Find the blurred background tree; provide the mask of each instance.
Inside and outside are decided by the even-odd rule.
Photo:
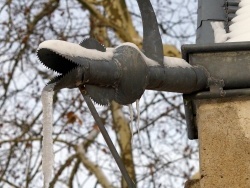
[[[56,39],[79,43],[86,37],[93,37],[108,47],[116,46],[123,42],[132,42],[140,47],[142,40],[142,31],[140,13],[135,0],[27,0],[0,0],[0,141],[0,187],[7,188],[42,188],[41,157],[42,126],[41,121],[42,114],[41,99],[41,91],[47,82],[56,75],[45,68],[36,57],[36,50],[40,42],[51,39]],[[184,183],[198,168],[197,142],[187,140],[185,119],[181,95],[173,93],[146,91],[140,101],[140,108],[141,118],[139,136],[135,126],[132,131],[134,135],[132,141],[129,123],[129,108],[113,103],[108,107],[98,107],[99,112],[131,176],[136,183],[138,187],[147,188],[161,187],[172,188],[182,187]],[[54,176],[50,187],[62,188],[97,187],[119,187],[123,188],[127,187],[109,151],[78,90],[71,90],[65,89],[54,94],[54,143],[55,157]],[[164,55],[169,56],[180,57],[180,45],[188,43],[194,43],[195,34],[197,0],[151,0],[157,17],[164,44]]]

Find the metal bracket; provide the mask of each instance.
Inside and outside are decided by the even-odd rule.
[[[209,78],[208,79],[208,86],[210,90],[211,93],[213,93],[223,96],[225,95],[225,93],[223,89],[224,85],[225,87],[224,80],[220,79],[216,79],[216,78],[211,77]]]
[[[184,94],[183,97],[186,117],[188,136],[189,139],[198,139],[198,134],[196,121],[196,117],[197,101],[205,99],[211,99],[233,97],[250,96],[250,42],[242,42],[240,43],[224,43],[220,44],[200,45],[186,45],[182,46],[182,54],[184,59],[189,62],[192,66],[196,66],[203,67],[206,71],[208,75],[207,87],[206,90],[201,91],[189,94]]]

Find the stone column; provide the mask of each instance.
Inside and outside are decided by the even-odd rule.
[[[250,188],[250,97],[248,98],[231,98],[223,99],[203,100],[197,101],[197,120],[200,150],[200,171],[201,175],[200,184],[200,188]]]

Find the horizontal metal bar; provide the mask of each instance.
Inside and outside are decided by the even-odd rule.
[[[84,59],[82,61],[80,57],[74,58],[74,62],[79,62],[80,66],[76,69],[76,76],[78,72],[81,76],[77,77],[82,78],[82,84],[87,84],[108,87],[113,88],[117,88],[116,92],[123,93],[128,93],[128,91],[133,90],[132,92],[135,93],[135,88],[142,90],[142,94],[145,89],[163,91],[186,93],[190,93],[206,88],[207,84],[207,76],[203,68],[196,66],[190,66],[184,63],[183,62],[184,66],[163,66],[159,65],[151,66],[147,65],[147,64],[143,58],[138,58],[141,56],[138,51],[128,46],[123,46],[116,50],[117,54],[112,60],[106,61],[91,61]],[[63,79],[68,79],[63,82],[70,80],[65,75]],[[60,86],[60,82],[56,85]],[[79,84],[81,81],[79,79]]]
[[[233,52],[240,51],[250,51],[250,42],[234,42],[232,43],[225,43],[207,44],[194,44],[184,45],[181,47],[182,51],[183,58],[186,60],[190,59],[189,58],[189,55],[195,53],[201,53],[220,52],[230,52],[235,51]]]
[[[207,86],[207,76],[203,68],[197,66],[183,67],[164,67],[157,66],[153,67],[149,67],[148,83],[147,84],[146,89],[153,90],[184,93],[192,93],[192,92],[205,89]]]
[[[195,99],[193,100],[208,99],[225,98],[235,97],[250,96],[250,89],[248,88],[244,88],[246,89],[237,89],[227,90],[223,90],[223,95],[222,95],[219,93],[215,93],[208,91],[201,92],[190,94],[185,94],[183,95],[185,99]]]

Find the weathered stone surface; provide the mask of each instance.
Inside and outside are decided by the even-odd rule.
[[[200,188],[200,184],[199,179],[195,179],[193,180],[189,180],[185,183],[185,187],[183,188]]]
[[[250,186],[250,98],[239,98],[237,99],[200,100],[198,105],[197,114],[197,120],[199,136],[200,150],[200,163],[201,173],[200,188],[249,188]]]

